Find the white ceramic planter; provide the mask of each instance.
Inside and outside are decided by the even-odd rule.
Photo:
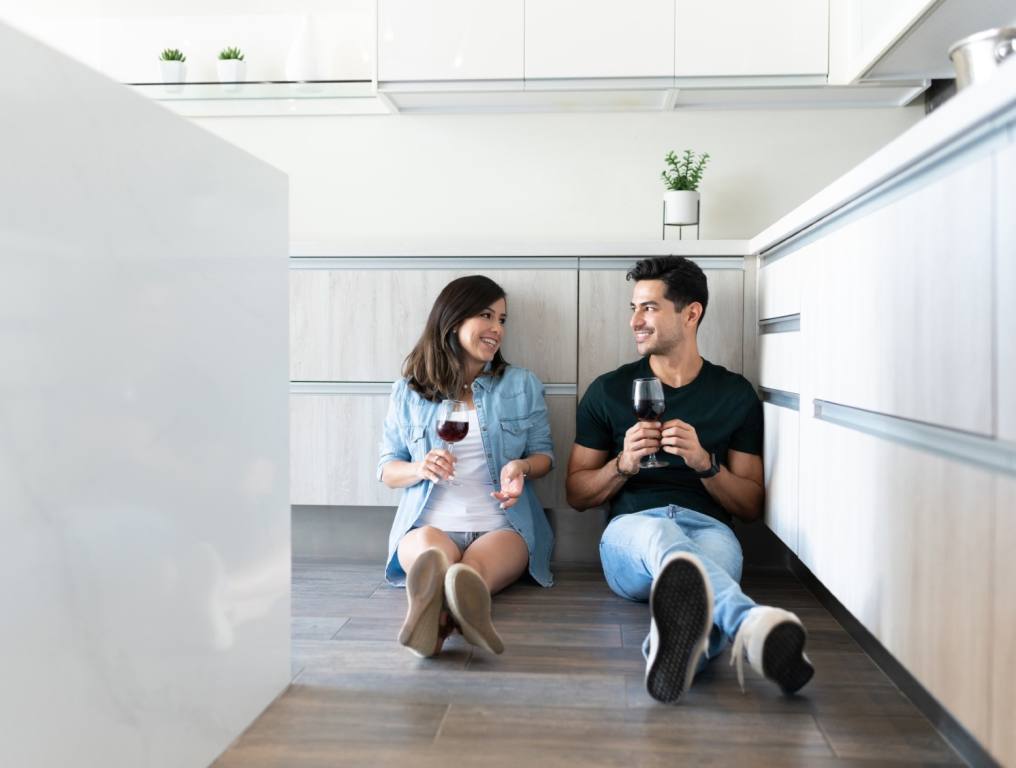
[[[669,190],[664,193],[665,213],[665,223],[669,225],[689,225],[698,223],[698,205],[700,196],[698,191]]]
[[[172,92],[178,92],[182,90],[186,77],[186,66],[184,62],[174,60],[170,61],[160,60],[161,78],[166,90]]]
[[[238,59],[219,59],[217,62],[217,70],[219,82],[224,84],[224,90],[238,90],[239,84],[245,81],[245,72],[246,62]]]

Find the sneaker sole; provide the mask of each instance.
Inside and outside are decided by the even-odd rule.
[[[712,623],[712,598],[711,589],[703,571],[694,561],[680,557],[668,563],[654,582],[650,598],[650,608],[652,617],[650,658],[647,666],[646,689],[653,698],[664,703],[676,703],[691,684],[701,655],[705,652]]]
[[[762,665],[765,676],[777,683],[785,694],[792,694],[801,689],[813,676],[814,668],[804,657],[804,649],[806,641],[806,633],[803,626],[795,622],[785,621],[772,628],[764,642],[762,657]]]
[[[465,640],[471,644],[495,654],[501,654],[504,649],[503,642],[493,625],[491,617],[491,596],[486,584],[476,572],[469,569],[453,566],[446,576],[445,593],[449,609]]]
[[[398,635],[398,642],[420,657],[429,657],[434,655],[438,647],[440,614],[443,606],[445,573],[448,567],[447,558],[438,550],[427,550],[419,556],[407,575],[406,586],[408,601],[407,615]]]

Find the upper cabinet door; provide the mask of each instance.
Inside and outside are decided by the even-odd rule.
[[[828,3],[823,0],[676,0],[675,77],[817,75],[826,75],[828,66]]]
[[[380,34],[379,81],[498,79],[521,79],[523,75],[523,32],[524,0],[485,0],[481,3],[470,0],[380,0]]]
[[[525,75],[526,79],[549,78],[672,77],[674,73],[674,0],[527,0],[525,7]]]

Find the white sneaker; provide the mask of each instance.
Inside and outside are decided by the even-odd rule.
[[[698,558],[689,553],[679,553],[668,558],[653,583],[650,598],[651,625],[650,632],[650,644],[645,677],[647,691],[654,699],[666,703],[676,703],[685,690],[690,687],[701,657],[707,652],[712,622],[713,595],[706,572]]]
[[[804,651],[807,635],[806,631],[798,617],[789,611],[768,606],[758,606],[750,610],[740,626],[734,641],[731,657],[731,665],[736,664],[738,679],[743,691],[743,660],[746,655],[752,668],[765,677],[777,683],[786,695],[793,694],[805,685],[814,674],[814,668]]]

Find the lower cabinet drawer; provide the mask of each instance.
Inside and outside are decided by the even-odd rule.
[[[801,291],[799,268],[802,259],[809,258],[807,245],[799,250],[771,261],[762,263],[758,273],[759,289],[759,316],[762,320],[791,315],[800,313]]]
[[[389,398],[388,394],[295,394],[290,396],[291,460],[291,504],[296,505],[372,505],[393,506],[399,503],[400,491],[389,489],[375,479],[380,444]]]
[[[813,242],[802,286],[802,319],[806,321],[806,342],[803,357],[815,382],[815,397],[844,405],[983,435],[994,434],[993,289],[993,258],[992,169],[990,156],[970,163],[844,225]],[[947,361],[953,350],[957,361]]]
[[[799,356],[801,350],[800,331],[775,333],[763,333],[759,335],[759,353],[760,383],[762,387],[780,390],[796,394],[800,391],[799,374],[800,365]]]
[[[767,524],[782,541],[796,554],[798,548],[798,497],[799,415],[797,411],[767,402],[763,404],[764,414],[764,452],[763,456],[766,497],[765,519]]]
[[[977,738],[987,745],[990,719],[988,695],[993,677],[991,660],[993,527],[995,508],[995,476],[988,471],[807,416],[801,415],[799,542],[803,561],[856,618]]]

